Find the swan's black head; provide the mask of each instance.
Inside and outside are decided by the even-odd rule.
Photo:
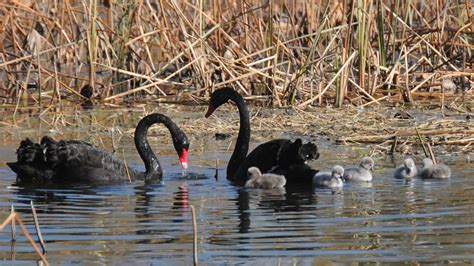
[[[205,116],[207,118],[221,105],[226,103],[230,100],[236,101],[237,98],[242,98],[243,101],[243,99],[241,95],[233,89],[229,87],[224,87],[213,92],[210,98],[210,99],[207,112]]]
[[[313,142],[309,142],[307,143],[302,145],[300,151],[300,155],[302,159],[307,160],[315,160],[319,158],[319,153],[316,144],[312,143]]]
[[[180,163],[182,168],[185,169],[188,167],[188,159],[189,141],[187,137],[184,133],[185,132],[179,131],[173,138],[173,144],[177,153],[179,157]]]
[[[44,145],[57,144],[57,141],[53,139],[54,138],[48,136],[44,136],[41,140],[41,145]]]

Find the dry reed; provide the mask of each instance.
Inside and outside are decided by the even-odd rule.
[[[72,0],[68,1],[43,0],[39,1],[9,1],[0,3],[0,15],[4,18],[0,24],[0,103],[17,105],[15,111],[21,106],[60,106],[61,101],[82,99],[81,88],[87,84],[93,85],[92,97],[103,104],[147,101],[155,99],[177,101],[206,96],[215,88],[230,84],[247,96],[265,95],[273,106],[294,105],[298,106],[331,104],[342,108],[346,103],[363,106],[385,103],[415,104],[428,101],[442,102],[441,107],[453,105],[464,108],[472,108],[474,28],[471,2],[462,0],[438,1],[436,5],[428,5],[422,0],[408,1],[383,0],[333,1],[322,0],[300,1],[279,0],[265,1],[200,1],[166,0],[129,2]],[[448,88],[442,84],[454,84]]]
[[[35,226],[35,228],[38,238],[39,241],[44,255],[46,252],[46,246],[42,236],[39,224],[39,221],[37,217],[36,210],[34,206],[33,201],[30,201],[31,210],[32,210],[33,219]]]
[[[274,109],[250,106],[252,133],[252,140],[256,142],[266,141],[273,138],[306,136],[310,138],[320,136],[342,145],[383,145],[390,152],[394,137],[398,138],[394,152],[399,152],[404,146],[411,145],[418,146],[421,138],[439,152],[439,149],[467,153],[474,151],[474,124],[471,114],[467,111],[450,109],[441,114],[434,110],[430,111],[423,108],[410,110],[412,118],[404,119],[397,118],[397,112],[403,113],[403,108],[359,108],[347,106],[343,109],[328,107],[317,107]],[[237,134],[239,127],[239,116],[234,106],[226,105],[211,119],[204,118],[205,108],[201,107],[161,104],[160,107],[145,106],[96,111],[82,114],[77,110],[73,116],[72,111],[42,114],[39,118],[35,118],[43,110],[24,108],[19,110],[15,125],[5,123],[0,129],[0,137],[7,143],[16,143],[24,137],[39,141],[43,135],[47,134],[57,139],[81,139],[92,143],[107,150],[113,150],[117,147],[130,146],[135,128],[140,118],[152,112],[158,112],[170,116],[188,136],[193,146],[217,133]],[[167,129],[161,125],[150,128],[152,146],[157,141],[161,144],[172,144]],[[252,105],[261,105],[265,100],[247,96],[247,101]],[[116,140],[113,144],[109,135],[113,129]],[[11,120],[12,114],[4,115],[6,121]],[[235,142],[229,141],[229,151]],[[88,134],[84,137],[84,130],[88,130]],[[422,145],[418,149],[423,152]],[[425,154],[429,156],[427,148]],[[126,159],[122,153],[121,158]]]
[[[197,266],[199,264],[198,261],[198,242],[197,240],[198,236],[197,225],[195,208],[192,204],[191,207],[192,220],[193,232],[193,265]]]
[[[6,218],[0,226],[0,231],[9,223],[13,225],[15,221],[18,224],[26,238],[27,238],[30,244],[41,259],[45,266],[49,265],[48,261],[35,242],[24,224],[19,214],[12,209],[12,211],[10,215]],[[44,243],[41,243],[42,247],[44,248]],[[36,231],[39,232],[39,230]],[[14,240],[13,238],[12,241]]]

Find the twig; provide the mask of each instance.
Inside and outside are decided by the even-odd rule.
[[[434,154],[430,144],[428,143],[426,143],[428,148],[430,157],[432,160],[435,165],[437,162]]]
[[[15,213],[17,212],[12,212],[4,221],[0,226],[0,231],[3,230],[3,229],[6,225],[14,220],[17,214]]]
[[[8,224],[12,222],[12,220],[16,220],[22,230],[23,233],[30,243],[45,265],[48,266],[49,264],[45,256],[43,255],[33,239],[32,238],[25,226],[18,213],[15,212],[10,214],[7,218],[0,226],[0,231]]]
[[[40,107],[42,104],[42,99],[41,90],[42,92],[41,85],[41,65],[40,58],[38,52],[38,46],[36,42],[35,46],[35,50],[36,58],[38,73],[38,82],[37,80],[38,86],[38,100]]]
[[[396,134],[393,138],[393,142],[390,150],[390,154],[393,155],[395,152],[398,140],[398,138]]]
[[[11,224],[11,237],[12,237],[11,241],[14,242],[16,241],[16,226],[15,221],[16,220],[12,219]],[[15,213],[15,209],[13,203],[11,205],[11,214]]]
[[[218,180],[218,158],[216,158],[215,163],[215,178],[217,182]]]
[[[64,44],[64,45],[59,46],[44,50],[38,53],[38,56],[44,54],[57,50],[64,47],[68,47],[69,46],[78,44],[83,42],[85,40],[77,40],[79,41]],[[20,62],[24,60],[30,59],[34,56],[31,54],[26,56],[25,56],[12,60],[2,63],[0,63],[0,68],[1,68],[8,65]]]
[[[417,127],[415,127],[415,130],[417,134],[418,140],[419,138],[420,143],[422,146],[425,156],[428,157],[429,155],[424,144],[424,142],[419,132]]]
[[[199,265],[198,264],[198,260],[197,235],[197,226],[195,209],[194,205],[191,205],[192,218],[193,230],[193,262],[195,266]]]
[[[112,127],[110,128],[111,140],[113,152],[114,155],[116,152],[116,147],[114,135],[115,135],[114,132],[115,134],[115,129],[116,128]]]
[[[46,247],[41,233],[39,224],[35,208],[33,202],[34,201],[30,201],[31,209],[32,209],[32,213],[34,220],[35,227],[38,237],[39,241],[43,251],[43,254],[46,254]]]
[[[129,182],[130,183],[132,183],[131,177],[128,166],[127,162],[125,158],[124,150],[122,150],[122,154],[123,158],[126,171]]]
[[[45,265],[48,266],[49,264],[46,258],[41,252],[36,244],[28,231],[25,226],[22,220],[21,219],[19,214],[17,214],[16,213],[15,218],[17,221],[25,236],[33,247],[37,254],[38,254]]]
[[[303,107],[311,103],[316,100],[320,97],[320,95],[324,94],[335,81],[345,68],[349,66],[349,64],[355,56],[358,53],[354,52],[352,54],[347,60],[344,64],[334,76],[331,80],[326,86],[319,94],[304,102],[297,106],[299,107]]]

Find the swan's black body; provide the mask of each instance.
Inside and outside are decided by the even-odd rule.
[[[272,173],[284,175],[287,180],[288,184],[293,186],[306,185],[312,185],[313,177],[320,171],[315,169],[314,169],[304,163],[295,164],[291,165],[286,168],[279,167],[273,170]]]
[[[285,172],[292,167],[293,169],[297,165],[304,165],[307,160],[313,160],[319,157],[317,146],[311,142],[303,144],[301,139],[298,139],[293,142],[287,139],[277,139],[269,141],[258,146],[247,156],[250,139],[250,124],[249,113],[244,100],[242,96],[231,88],[226,87],[218,90],[212,93],[206,117],[208,117],[221,105],[229,101],[233,101],[238,107],[240,118],[240,127],[234,151],[232,154],[227,167],[227,178],[237,184],[242,186],[247,180],[247,169],[253,166],[258,167],[263,174],[278,168],[279,174],[284,174],[289,184],[296,179],[301,178]],[[288,179],[287,175],[292,177]]]
[[[148,127],[156,123],[163,123],[169,130],[173,139],[173,143],[183,167],[187,167],[187,158],[189,143],[185,134],[167,116],[155,113],[144,117],[136,127],[134,139],[136,147],[145,165],[146,171],[142,172],[131,169],[122,161],[117,159],[110,153],[87,142],[75,140],[68,140],[56,141],[49,137],[43,137],[40,143],[34,143],[28,138],[22,141],[17,151],[17,162],[6,163],[17,175],[20,180],[33,180],[47,182],[111,182],[128,180],[128,174],[133,180],[142,178],[158,180],[162,179],[162,169],[157,157],[150,147],[147,138]]]
[[[319,156],[316,145],[310,142],[303,145],[301,138],[294,141],[287,139],[276,139],[264,143],[256,147],[243,161],[240,165],[235,175],[235,176],[239,177],[246,175],[247,169],[253,166],[257,166],[264,173],[273,172],[278,170],[280,174],[284,175],[288,182],[292,183],[296,177],[290,173],[286,173],[291,167],[293,168],[297,165],[304,164],[308,160],[316,160]]]

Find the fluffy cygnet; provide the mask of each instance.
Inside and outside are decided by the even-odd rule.
[[[262,174],[258,168],[256,167],[250,167],[248,170],[248,181],[246,182],[245,187],[255,188],[268,189],[281,188],[285,186],[286,182],[285,176],[269,173]]]
[[[372,178],[371,170],[373,170],[374,165],[374,161],[372,158],[368,157],[364,157],[361,161],[358,168],[350,168],[345,170],[344,175],[343,177],[345,181],[357,181],[368,182],[372,181],[373,176]]]
[[[320,187],[324,187],[333,188],[342,187],[343,185],[343,180],[342,180],[344,173],[344,169],[343,167],[339,165],[335,165],[333,168],[331,173],[323,172],[318,173],[314,176],[313,181],[313,185]]]
[[[447,165],[443,164],[433,164],[433,162],[430,158],[427,158],[423,159],[423,167],[420,172],[420,177],[426,179],[443,179],[450,178],[451,174],[451,170],[450,169]]]
[[[394,177],[398,179],[411,179],[417,176],[418,172],[414,160],[411,158],[407,158],[404,160],[404,164],[397,167],[394,173]]]

